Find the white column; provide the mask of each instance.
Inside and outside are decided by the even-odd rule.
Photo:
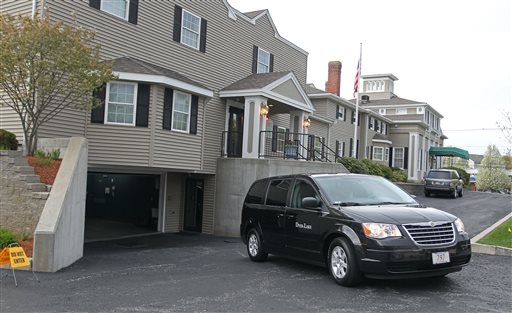
[[[307,157],[307,152],[306,148],[308,144],[308,139],[307,135],[309,129],[304,127],[304,122],[310,114],[304,111],[296,110],[298,111],[290,111],[290,128],[292,133],[299,133],[298,138],[291,138],[295,140],[300,140],[300,146],[298,152],[303,158]]]
[[[265,130],[266,117],[260,115],[260,109],[261,105],[267,105],[267,98],[257,96],[255,97],[245,97],[244,112],[243,135],[242,158],[258,158],[260,137],[260,131]],[[263,137],[262,139],[262,150],[265,144]]]

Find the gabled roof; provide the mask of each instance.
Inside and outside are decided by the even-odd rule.
[[[267,10],[256,10],[258,11],[244,12],[243,14],[250,18],[251,19],[252,19],[258,16],[266,11]]]
[[[257,20],[265,16],[267,16],[272,27],[273,28],[275,37],[288,45],[293,48],[307,56],[309,53],[286,39],[280,36],[279,32],[277,30],[269,12],[267,9],[254,11],[245,13],[240,12],[231,6],[226,0],[222,0],[224,4],[228,10],[228,16],[235,20],[238,18],[240,18],[254,25],[255,25]]]
[[[112,64],[113,74],[117,76],[121,80],[128,80],[164,84],[175,88],[180,89],[204,96],[213,97],[213,91],[201,84],[179,73],[172,70],[131,57],[123,57],[111,60]]]
[[[229,85],[219,91],[219,97],[237,97],[262,96],[285,104],[290,106],[310,113],[315,111],[313,106],[306,93],[301,86],[293,72],[288,71],[286,72],[276,72],[252,74]]]

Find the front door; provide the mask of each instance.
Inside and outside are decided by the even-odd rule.
[[[184,224],[184,229],[189,231],[202,232],[203,201],[204,180],[200,179],[189,178],[186,181],[185,211]]]
[[[229,110],[228,131],[227,146],[227,153],[228,157],[242,157],[243,130],[243,125],[244,113],[243,109],[241,109],[234,107],[230,107]]]

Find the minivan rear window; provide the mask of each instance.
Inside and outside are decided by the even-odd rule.
[[[450,172],[444,171],[430,171],[427,177],[429,178],[438,179],[451,179],[451,177]]]
[[[262,180],[254,183],[252,187],[250,189],[247,195],[245,202],[251,204],[263,204],[264,199],[266,190],[267,182],[267,180]]]

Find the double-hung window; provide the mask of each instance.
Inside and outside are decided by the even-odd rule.
[[[128,19],[129,1],[130,0],[102,0],[100,6],[100,10],[104,11],[111,14],[126,20]]]
[[[137,83],[112,82],[107,85],[106,108],[105,112],[106,116],[106,123],[111,124],[116,124],[135,125],[136,106],[137,92]]]
[[[393,166],[399,168],[404,168],[404,148],[394,148],[393,155]]]
[[[196,49],[199,49],[200,36],[201,18],[183,9],[182,12],[182,18],[181,41],[182,43]]]
[[[191,99],[191,95],[189,94],[178,91],[174,91],[173,107],[172,118],[172,130],[177,131],[189,133],[190,121]]]
[[[283,152],[284,150],[285,142],[286,128],[277,126],[276,141],[276,148],[277,152]]]
[[[384,148],[382,147],[373,147],[373,160],[382,161],[383,161],[383,152]]]
[[[260,48],[258,48],[257,73],[268,73],[270,68],[270,53]]]

